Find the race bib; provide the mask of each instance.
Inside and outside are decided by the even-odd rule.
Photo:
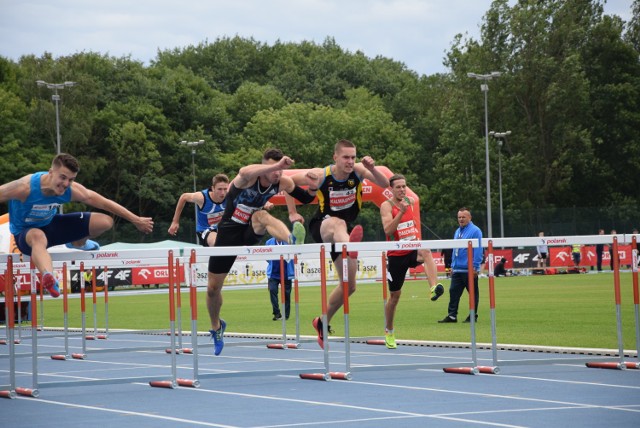
[[[414,220],[408,220],[410,221],[403,222],[398,225],[397,231],[398,235],[398,239],[402,241],[410,241],[417,240],[417,235]]]
[[[222,217],[223,213],[223,210],[219,212],[207,214],[207,217],[208,225],[211,226],[217,225],[220,221]]]
[[[348,190],[330,191],[329,194],[330,207],[332,211],[339,211],[347,209],[353,206],[356,201],[356,189],[346,189]]]
[[[253,213],[259,209],[241,204],[238,204],[235,208],[231,218],[234,221],[241,224],[248,224]]]
[[[27,223],[36,223],[41,222],[53,217],[56,213],[60,204],[54,203],[51,204],[33,205],[31,209],[27,215],[24,221]]]

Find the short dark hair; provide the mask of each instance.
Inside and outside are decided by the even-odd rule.
[[[65,153],[61,153],[54,157],[52,163],[52,167],[65,167],[74,173],[78,173],[79,169],[79,163],[76,158],[69,154]]]
[[[212,178],[212,187],[215,187],[215,185],[222,182],[223,183],[229,183],[229,179],[227,175],[221,173],[216,175]]]
[[[284,157],[284,153],[279,149],[275,148],[268,148],[263,154],[263,161],[272,160],[278,161],[282,159]]]
[[[471,215],[471,210],[469,208],[465,207],[462,207],[457,210],[459,211],[468,211]]]
[[[389,178],[390,187],[394,187],[393,186],[394,181],[399,180],[406,180],[405,176],[401,174],[398,173],[393,175]]]

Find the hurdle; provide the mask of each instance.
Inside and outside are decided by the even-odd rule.
[[[307,380],[319,380],[328,381],[332,379],[330,368],[329,355],[329,348],[327,316],[327,309],[328,305],[327,301],[326,282],[326,261],[325,246],[321,245],[320,257],[321,293],[321,303],[322,313],[321,315],[323,327],[323,356],[325,372],[323,373],[300,373],[299,378]]]
[[[177,354],[175,350],[175,310],[173,292],[174,277],[173,272],[172,251],[170,251],[169,262],[169,286],[170,326],[172,369],[172,376],[170,380],[153,380],[149,382],[149,386],[173,389],[179,386],[190,386],[195,387],[199,386],[197,368],[198,360],[196,331],[197,309],[195,275],[195,261],[214,256],[234,256],[243,255],[256,256],[265,260],[273,259],[275,255],[290,256],[305,253],[315,253],[322,249],[321,258],[325,255],[324,247],[317,244],[309,244],[302,246],[287,245],[279,246],[207,247],[192,249],[190,260],[190,294],[190,298],[192,309],[192,339],[194,363],[194,379],[183,379],[177,377],[175,359]],[[215,373],[205,377],[216,377]],[[326,376],[331,377],[328,370]],[[235,375],[244,375],[240,372]]]
[[[638,279],[638,265],[640,262],[638,254],[638,237],[634,235],[631,240],[632,246],[632,280],[634,304],[635,325],[636,345],[636,358],[640,360],[640,313],[639,311],[640,297]],[[640,369],[640,363],[636,363],[635,369]]]
[[[386,315],[387,293],[387,288],[388,284],[387,279],[387,258],[386,251],[382,251],[381,256],[382,276],[381,283],[383,302],[383,320],[384,322],[383,329],[386,328]],[[365,343],[369,345],[384,345],[386,344],[384,339],[368,339]]]
[[[465,248],[478,248],[480,245],[477,240],[468,242],[460,240],[453,240],[427,241],[392,241],[378,242],[340,243],[335,245],[345,245],[347,251],[359,251],[357,252],[372,251],[405,250],[424,250]],[[475,354],[476,350],[475,337],[475,317],[473,313],[471,317],[472,322],[471,326],[472,332],[472,350],[473,356],[472,361],[473,367],[463,367],[454,369],[449,373],[455,373],[462,372],[472,374],[480,373],[480,369],[477,366]],[[384,344],[384,341],[377,341],[373,339],[364,342],[370,344]],[[364,370],[364,367],[359,367],[354,371]],[[470,300],[470,304],[475,300]],[[475,312],[475,306],[472,310]],[[482,368],[483,371],[487,369]]]
[[[171,345],[170,349],[171,361],[171,380],[160,380],[150,381],[149,384],[152,387],[158,387],[174,389],[178,386],[177,381],[177,368],[176,357],[177,351],[176,347],[175,326],[175,317],[176,309],[174,305],[174,277],[173,273],[174,263],[173,251],[170,249],[168,256],[169,289],[169,299],[170,337]]]
[[[624,360],[624,354],[622,333],[621,310],[620,271],[618,252],[618,236],[613,236],[613,254],[617,255],[613,258],[614,274],[614,291],[616,310],[616,318],[619,358],[619,362],[588,362],[584,364],[589,368],[614,369],[620,370],[629,369],[640,369],[640,363],[636,362],[628,362]],[[640,324],[638,308],[639,297],[638,292],[638,261],[637,240],[636,236],[632,236],[632,274],[634,301],[635,323],[637,358],[640,358]]]
[[[287,343],[286,310],[286,281],[285,283],[287,272],[286,263],[283,255],[280,255],[279,263],[280,265],[280,313],[286,315],[281,317],[282,329],[282,343],[272,343],[266,345],[268,349],[278,349],[282,350],[291,349],[298,349],[300,345],[299,342],[299,327],[298,306],[296,302],[296,309],[295,313],[296,317],[296,341],[293,343]],[[297,279],[298,275],[297,254],[294,258],[294,277],[291,283],[295,283],[296,290],[295,294],[297,295]],[[292,289],[294,285],[292,284]]]
[[[350,337],[349,318],[350,307],[349,304],[349,285],[348,280],[350,259],[348,256],[347,247],[344,243],[342,246],[342,270],[343,310],[345,333],[345,339],[344,343],[345,349],[345,372],[330,372],[331,379],[351,380],[352,378],[350,371],[351,367]],[[328,320],[327,322],[327,330],[328,328]]]
[[[6,316],[5,320],[7,327],[7,343],[9,347],[9,357],[10,361],[9,374],[10,383],[9,389],[0,391],[0,397],[5,398],[13,399],[20,395],[36,398],[40,395],[37,386],[37,320],[35,276],[31,276],[31,312],[32,334],[33,335],[31,356],[32,358],[32,388],[16,386],[16,367],[15,360],[16,356],[15,349],[15,324],[14,299],[14,293],[19,294],[19,290],[15,289],[16,281],[13,274],[13,256],[9,255],[6,258],[5,283],[5,300]]]
[[[199,378],[197,331],[197,297],[196,272],[195,268],[196,256],[195,250],[192,250],[189,258],[188,267],[188,275],[185,275],[189,290],[191,317],[191,338],[192,348],[189,349],[183,348],[183,353],[188,353],[193,355],[193,379],[188,379],[178,378],[177,381],[178,385],[183,386],[188,386],[196,388],[200,386]],[[182,265],[185,270],[187,265]]]
[[[472,367],[444,367],[443,370],[446,373],[477,375],[480,371],[477,362],[477,356],[475,322],[476,324],[475,316],[476,312],[475,301],[475,283],[473,264],[473,241],[469,240],[467,243],[467,253],[468,284],[469,306],[469,311],[471,335]]]
[[[488,240],[488,251],[489,267],[488,269],[489,285],[490,321],[491,325],[492,349],[492,358],[493,366],[480,366],[478,368],[481,373],[492,374],[499,374],[500,370],[498,366],[497,349],[496,317],[495,312],[495,282],[494,271],[493,240]],[[474,321],[475,323],[475,316]]]
[[[105,265],[103,269],[104,287],[103,291],[104,293],[105,317],[105,333],[102,335],[97,335],[97,339],[104,339],[102,340],[108,339],[109,329],[109,325],[108,320],[109,322],[108,299],[108,290],[109,286],[108,281],[108,270]]]
[[[51,355],[51,359],[57,360],[76,359],[85,359],[87,355],[86,337],[92,337],[86,334],[86,282],[84,276],[84,269],[94,269],[101,268],[104,273],[105,333],[93,335],[93,339],[107,339],[109,334],[109,319],[108,268],[134,264],[138,266],[154,266],[167,264],[166,257],[168,249],[155,249],[145,252],[145,259],[137,258],[137,251],[133,250],[105,251],[77,251],[58,253],[53,254],[54,267],[62,266],[64,288],[63,295],[65,354]],[[82,320],[81,334],[82,338],[82,352],[69,353],[68,338],[69,334],[68,317],[68,306],[67,263],[79,266],[80,298],[80,305]],[[97,330],[96,324],[96,310],[94,306],[94,334]],[[97,275],[93,274],[92,281],[97,279]],[[97,288],[93,282],[93,291]],[[93,304],[98,304],[96,299]]]
[[[14,304],[13,306],[14,299],[13,295],[14,289],[13,264],[12,266],[13,257],[8,255],[6,263],[7,265],[5,271],[5,300],[6,341],[9,348],[10,363],[9,372],[9,389],[0,391],[0,397],[12,399],[16,398],[16,378],[15,355],[14,330],[15,324]]]

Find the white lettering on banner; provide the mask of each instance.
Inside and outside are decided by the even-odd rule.
[[[128,270],[122,270],[117,273],[116,272],[115,278],[119,279],[123,281],[127,281],[129,279],[129,275],[130,271]],[[110,273],[109,274],[110,276]]]
[[[526,263],[530,255],[531,254],[525,253],[521,253],[514,257],[514,262],[516,262],[522,264]]]

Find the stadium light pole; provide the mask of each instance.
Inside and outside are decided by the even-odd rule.
[[[56,119],[56,135],[57,137],[56,154],[60,154],[61,152],[60,120],[59,113],[59,106],[60,96],[57,90],[62,90],[68,87],[72,87],[78,84],[72,81],[66,81],[62,83],[49,83],[42,80],[37,80],[36,82],[39,87],[46,87],[54,91],[52,95],[52,99],[55,103]]]
[[[499,77],[502,73],[494,71],[488,74],[467,73],[467,77],[477,79],[482,81],[480,88],[484,95],[485,125],[485,140],[486,184],[487,217],[488,233],[488,237],[492,239],[492,226],[491,207],[490,184],[490,174],[489,151],[488,116],[488,105],[487,96],[489,88],[487,82],[492,79]]]
[[[196,185],[195,163],[196,147],[205,143],[205,140],[192,141],[188,141],[184,140],[179,142],[180,145],[184,145],[188,147],[191,147],[192,163],[193,188],[193,193],[197,192]],[[194,222],[195,220],[194,226],[197,226],[197,204],[194,204]],[[197,237],[196,239],[196,245],[197,243]]]
[[[504,238],[504,226],[503,209],[502,186],[501,161],[501,151],[502,147],[506,140],[506,137],[510,135],[512,131],[501,132],[497,132],[491,131],[489,134],[495,138],[498,144],[499,152],[498,151],[499,167],[499,192],[500,214],[501,237]]]
[[[45,87],[54,91],[52,95],[52,99],[55,103],[56,121],[56,153],[58,156],[61,152],[61,146],[60,123],[59,106],[60,96],[57,90],[62,90],[68,87],[73,87],[78,83],[71,81],[66,81],[62,83],[49,83],[45,81],[41,80],[37,80],[36,82],[39,87]],[[59,213],[63,215],[63,207],[61,204],[59,207]]]

